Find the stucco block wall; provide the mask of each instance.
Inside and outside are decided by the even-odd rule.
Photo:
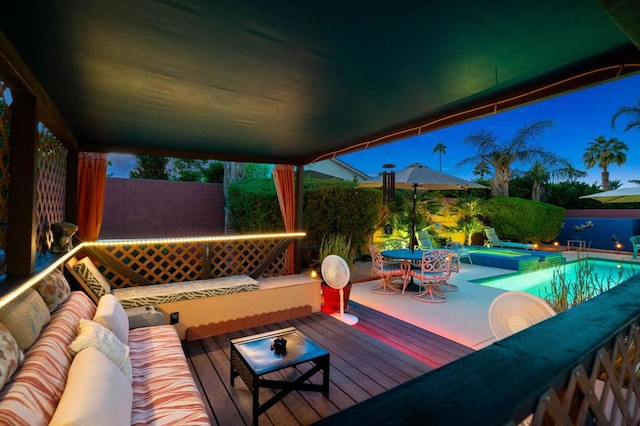
[[[100,239],[120,238],[165,237],[220,234],[224,232],[224,199],[222,184],[211,184],[140,179],[108,178],[107,182],[103,220]]]

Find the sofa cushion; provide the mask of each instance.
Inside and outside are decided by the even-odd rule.
[[[7,306],[0,310],[0,323],[4,324],[14,337],[20,349],[25,350],[32,346],[40,334],[42,327],[50,321],[50,313],[45,303],[38,293],[34,289],[29,288],[10,302]]]
[[[73,267],[91,290],[93,291],[98,298],[102,297],[105,294],[109,294],[111,290],[110,282],[102,275],[97,267],[93,263],[89,257],[85,257],[76,263]]]
[[[58,269],[54,269],[38,282],[34,288],[40,295],[42,297],[50,312],[55,311],[62,302],[67,299],[70,293],[70,286],[63,273]]]
[[[68,350],[68,346],[76,336],[80,318],[92,318],[96,308],[91,299],[83,292],[75,291],[69,297],[51,316],[51,320],[33,346],[25,352],[24,363],[0,391],[0,426],[5,424],[30,426],[48,424],[56,408],[63,392],[72,358]]]
[[[69,349],[72,355],[76,355],[83,350],[89,347],[93,347],[99,350],[119,368],[130,383],[132,380],[132,371],[131,362],[129,356],[129,347],[120,341],[110,330],[99,324],[90,320],[81,319],[78,326],[78,334],[74,341],[69,345]]]
[[[125,345],[128,343],[129,327],[129,320],[126,312],[118,300],[112,294],[106,294],[100,298],[93,321],[97,322],[112,331]]]
[[[131,419],[132,393],[131,385],[115,365],[101,352],[95,348],[89,347],[78,354],[74,359],[69,370],[67,382],[59,404],[49,425],[128,425]]]
[[[0,387],[1,389],[8,380],[22,363],[24,359],[24,355],[21,349],[19,348],[17,343],[6,327],[0,323]]]
[[[187,363],[183,348],[174,327],[170,325],[161,325],[130,330],[129,342],[131,359],[134,366],[133,379],[134,400],[131,416],[131,425],[140,426],[152,424],[156,426],[181,424],[193,426],[198,425],[207,426],[211,424],[199,392]]]

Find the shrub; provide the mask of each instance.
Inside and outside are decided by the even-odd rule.
[[[380,191],[369,188],[357,188],[356,183],[334,179],[320,179],[306,178],[304,184],[303,207],[303,227],[307,234],[303,244],[309,246],[319,246],[325,235],[337,233],[347,236],[351,241],[352,246],[356,251],[361,252],[373,233],[381,210],[381,198]],[[234,221],[234,225],[240,232],[270,232],[284,229],[275,187],[272,179],[249,179],[229,185],[229,207]]]
[[[551,241],[559,234],[565,217],[565,209],[546,203],[512,197],[494,197],[487,201],[485,216],[496,230],[497,234],[503,239],[532,242]]]
[[[558,313],[565,311],[606,291],[614,287],[633,276],[638,271],[634,268],[626,269],[621,268],[615,273],[610,272],[606,275],[600,275],[595,271],[594,264],[588,257],[582,259],[578,256],[577,263],[572,265],[575,269],[575,277],[571,278],[567,276],[566,265],[560,266],[553,271],[553,276],[549,287],[545,287],[545,293],[544,298],[551,307]]]

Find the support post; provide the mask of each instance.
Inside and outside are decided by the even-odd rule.
[[[303,227],[303,189],[304,179],[303,174],[305,166],[299,165],[296,168],[295,191],[296,221],[295,228],[296,232],[301,232]],[[297,238],[294,242],[294,273],[297,274],[301,273],[302,269],[302,238]]]
[[[37,166],[36,149],[38,137],[36,113],[36,105],[37,101],[34,95],[24,90],[12,88],[13,97],[10,140],[11,144],[9,167],[10,178],[9,191],[11,198],[11,207],[8,213],[7,252],[7,276],[28,275],[34,272],[36,251],[36,218],[37,198],[36,194],[37,176]]]

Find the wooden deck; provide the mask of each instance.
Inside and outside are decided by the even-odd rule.
[[[212,424],[217,425],[251,424],[251,394],[240,378],[236,378],[235,387],[230,387],[229,339],[294,326],[331,352],[330,388],[329,399],[316,392],[293,392],[260,416],[259,425],[307,425],[338,412],[474,351],[461,345],[361,305],[351,303],[349,311],[358,316],[360,321],[356,327],[350,327],[323,313],[318,313],[299,319],[183,343],[194,376],[207,406]],[[303,364],[297,369],[291,368],[273,374],[271,378],[294,380],[307,370],[310,364]],[[272,390],[260,390],[261,403],[274,394]],[[310,379],[315,383],[320,383],[322,378],[320,372]]]

